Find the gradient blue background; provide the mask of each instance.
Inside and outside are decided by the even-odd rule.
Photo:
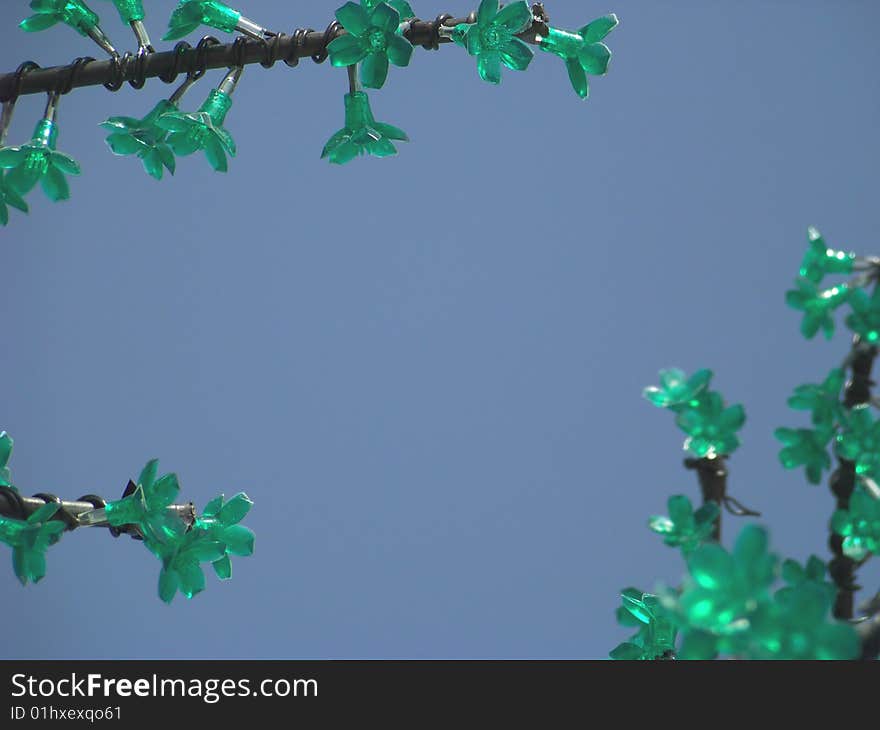
[[[798,559],[824,551],[831,495],[778,466],[774,427],[808,423],[784,404],[793,385],[819,380],[847,350],[846,340],[804,342],[783,299],[805,249],[807,224],[818,225],[832,245],[877,254],[879,5],[875,2],[552,1],[546,7],[557,25],[574,28],[613,9],[622,22],[609,39],[614,55],[609,76],[594,81],[588,102],[575,98],[559,59],[540,54],[527,73],[506,72],[498,89],[478,80],[474,60],[457,47],[415,54],[409,70],[392,68],[386,88],[371,95],[376,118],[406,128],[412,139],[393,160],[360,159],[340,169],[317,158],[325,141],[342,123],[346,74],[328,65],[246,70],[227,122],[241,149],[228,175],[213,174],[203,157],[181,160],[176,177],[157,184],[133,160],[112,157],[96,124],[113,114],[141,115],[171,89],[153,80],[143,92],[80,89],[61,102],[59,147],[83,162],[70,202],[54,205],[35,192],[31,212],[1,229],[3,342],[0,354],[2,424],[16,440],[12,469],[22,491],[115,495],[155,455],[200,507],[216,493],[246,490],[256,503],[247,523],[258,533],[255,557],[234,561],[234,579],[167,607],[155,596],[159,564],[139,543],[81,529],[50,551],[47,579],[22,590],[9,567],[0,571],[0,588],[7,657],[502,658],[601,657],[628,634],[612,618],[621,587],[678,581],[683,563],[643,526],[672,493],[697,494],[695,476],[681,468],[681,438],[670,415],[654,409],[639,396],[661,366],[714,367],[717,389],[748,408],[742,448],[731,461],[731,494],[763,512],[777,550]],[[15,28],[28,9],[24,0],[0,8],[0,67],[8,71],[29,57],[47,66],[101,51],[65,27],[27,36]],[[324,27],[339,3],[247,0],[244,14],[271,28]],[[19,102],[9,144],[28,137],[45,100],[29,96]],[[150,0],[148,25],[157,43],[176,0]],[[111,37],[131,43],[109,3],[93,0]],[[431,6],[418,0],[416,12],[465,14],[473,5],[457,0]],[[208,91],[204,81],[186,99],[197,105]],[[877,586],[878,571],[865,570],[866,585]],[[740,528],[726,517],[727,539]]]

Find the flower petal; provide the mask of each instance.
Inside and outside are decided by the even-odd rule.
[[[580,29],[578,32],[584,39],[588,43],[595,43],[600,41],[618,25],[619,21],[616,15],[612,13],[595,20]]]
[[[477,13],[477,25],[485,27],[493,21],[498,13],[499,9],[499,0],[481,0]]]
[[[397,29],[400,24],[400,15],[396,10],[386,3],[381,2],[373,11],[370,17],[370,25],[385,31],[387,33],[396,33]]]
[[[409,64],[413,51],[413,46],[405,37],[399,34],[394,34],[387,47],[387,53],[389,61],[396,66],[401,67],[405,67]]]
[[[349,66],[362,60],[367,54],[367,47],[360,38],[350,34],[346,34],[338,37],[331,42],[327,47],[332,66],[340,67]]]
[[[70,175],[77,175],[81,174],[81,169],[79,163],[71,157],[61,152],[52,150],[50,154],[50,164],[55,166],[63,172]]]
[[[410,141],[407,135],[403,130],[392,125],[380,122],[374,122],[373,126],[385,137],[389,139],[403,141]]]
[[[359,4],[352,2],[348,2],[338,9],[335,14],[338,21],[349,33],[358,36],[363,35],[370,26],[370,18],[366,10]]]
[[[565,63],[569,78],[572,86],[580,98],[585,99],[589,97],[589,84],[585,73],[579,61],[573,58],[567,58]]]
[[[501,58],[505,65],[514,70],[521,71],[526,69],[534,56],[533,52],[525,42],[518,38],[512,37],[505,45],[501,52]]]
[[[219,140],[214,137],[206,141],[203,149],[210,164],[215,171],[220,172],[228,172],[228,163],[225,152],[222,145]]]
[[[604,43],[595,43],[586,45],[579,51],[578,55],[581,65],[587,73],[594,75],[602,75],[606,73],[611,56],[610,50]]]
[[[367,151],[372,155],[378,157],[384,157],[396,155],[397,151],[391,140],[384,138],[379,138],[381,139],[372,140],[366,144]]]
[[[26,151],[13,147],[8,147],[6,148],[0,148],[0,168],[12,168],[17,166],[23,162],[27,155]]]
[[[63,173],[57,167],[49,166],[46,172],[41,179],[41,185],[44,192],[50,199],[56,202],[63,200],[69,199],[70,195],[69,186]]]
[[[488,51],[479,55],[478,60],[478,69],[480,77],[485,81],[498,85],[501,81],[501,54],[497,51]]]
[[[363,61],[361,69],[361,79],[364,86],[368,88],[373,88],[377,89],[383,86],[387,77],[389,63],[388,56],[383,52],[369,54]]]
[[[36,32],[44,30],[54,25],[59,22],[59,18],[52,14],[38,14],[25,19],[18,25],[24,32]]]
[[[518,33],[526,29],[533,19],[532,13],[527,3],[523,0],[520,0],[503,7],[494,18],[494,22],[501,25],[512,33]]]

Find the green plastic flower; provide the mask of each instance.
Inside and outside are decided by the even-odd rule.
[[[254,534],[250,529],[238,523],[247,515],[254,503],[242,491],[229,500],[224,502],[224,495],[220,495],[206,505],[203,515],[196,520],[195,529],[204,531],[208,536],[224,545],[224,555],[213,562],[213,567],[219,579],[224,580],[231,578],[231,564],[229,555],[248,556],[253,555],[254,545]]]
[[[713,375],[712,370],[704,369],[698,370],[689,379],[682,370],[674,368],[659,371],[660,386],[648,386],[643,391],[643,396],[657,407],[668,408],[676,412],[682,410],[684,406],[696,407],[698,405],[697,398],[707,389]]]
[[[789,469],[805,466],[808,481],[813,484],[820,484],[823,471],[830,468],[831,461],[827,448],[828,443],[832,437],[833,431],[826,429],[803,429],[777,428],[774,432],[775,437],[782,442],[784,446],[779,453],[779,459],[784,468]]]
[[[339,67],[349,66],[361,62],[361,83],[368,88],[381,88],[386,80],[390,63],[400,67],[408,66],[413,50],[412,44],[398,32],[401,18],[400,13],[386,2],[376,3],[369,12],[364,6],[350,1],[335,12],[337,19],[347,32],[334,39],[327,48],[332,65]]]
[[[177,105],[163,99],[142,119],[120,116],[111,117],[99,125],[104,128],[111,131],[106,140],[113,153],[119,155],[135,155],[141,160],[146,173],[158,180],[162,180],[164,168],[174,175],[176,163],[173,151],[166,141],[168,134],[167,130],[159,126],[158,121],[163,114],[179,111]]]
[[[179,484],[176,474],[172,473],[158,477],[158,460],[154,460],[148,462],[143,469],[134,488],[129,488],[130,493],[119,500],[108,502],[104,508],[108,523],[113,526],[135,525],[139,527],[144,537],[145,541],[159,543],[178,537],[184,532],[186,527],[181,519],[166,509],[175,501],[179,491]]]
[[[796,387],[794,393],[787,401],[791,408],[801,410],[810,410],[813,424],[823,430],[831,430],[837,421],[842,420],[842,406],[840,400],[840,393],[846,379],[846,373],[841,369],[837,368],[832,370],[822,384],[803,384]]]
[[[323,149],[321,157],[328,158],[331,163],[343,164],[362,154],[368,154],[379,157],[394,156],[397,152],[392,140],[409,141],[404,131],[389,124],[375,121],[371,111],[367,94],[359,91],[345,95],[345,126],[330,138]]]
[[[540,38],[539,49],[554,54],[563,59],[573,88],[580,98],[586,99],[589,94],[589,85],[587,75],[605,75],[611,56],[611,51],[602,41],[617,25],[619,21],[613,13],[589,23],[576,32],[571,32],[550,27],[548,36]]]
[[[830,608],[835,601],[837,589],[834,584],[826,580],[826,564],[817,556],[811,555],[803,567],[796,561],[791,559],[783,561],[781,575],[787,585],[775,592],[775,600],[782,602],[788,601],[791,596],[801,589],[807,586],[814,586],[825,596],[826,608]]]
[[[618,611],[618,619],[623,625],[640,627],[638,632],[626,642],[620,644],[608,654],[614,660],[653,660],[667,657],[674,653],[676,630],[656,595],[641,592],[634,588],[627,588],[621,593],[623,606]]]
[[[688,436],[683,447],[696,456],[702,458],[714,458],[718,456],[731,454],[739,445],[738,431],[745,423],[745,412],[743,406],[738,404],[725,408],[722,397],[718,392],[702,392],[697,399],[697,405],[680,411],[676,417],[676,423]]]
[[[184,37],[203,24],[210,27],[229,33],[235,32],[242,17],[240,12],[217,0],[181,0],[169,19],[169,27],[162,40],[174,40]]]
[[[870,296],[861,289],[853,290],[848,300],[853,311],[846,317],[846,324],[854,332],[859,335],[862,340],[875,346],[880,340],[880,286],[876,286]]]
[[[12,487],[12,478],[8,463],[12,452],[14,441],[6,431],[0,431],[0,486]]]
[[[869,404],[861,404],[850,409],[845,428],[836,438],[836,449],[838,456],[855,463],[855,468],[857,475],[870,478],[876,480],[880,479],[880,420],[875,421],[872,416]]]
[[[761,602],[768,600],[770,586],[774,583],[777,557],[768,551],[767,531],[755,525],[747,525],[741,530],[732,553],[727,552],[719,543],[708,542],[696,549],[687,559],[689,574],[680,594],[664,597],[665,604],[678,616],[683,628],[718,635],[732,635],[747,629],[749,616]]]
[[[138,21],[144,20],[145,14],[142,0],[110,0],[116,8],[123,23],[129,24]]]
[[[849,252],[837,251],[828,247],[819,231],[811,225],[808,229],[808,249],[804,256],[799,273],[803,277],[817,284],[828,274],[851,274],[856,254]]]
[[[30,7],[36,14],[20,22],[20,28],[27,32],[35,32],[44,30],[58,23],[66,24],[84,36],[88,36],[94,29],[98,28],[100,20],[98,15],[82,0],[31,0]]]
[[[804,311],[804,317],[801,324],[801,332],[807,339],[811,339],[821,328],[827,340],[832,338],[835,325],[832,314],[834,310],[842,304],[849,298],[851,291],[847,284],[841,284],[824,290],[820,289],[816,283],[804,277],[799,277],[796,281],[797,289],[786,291],[786,303],[795,310]]]
[[[669,516],[652,516],[649,521],[650,529],[664,536],[664,544],[674,547],[680,547],[684,555],[688,555],[711,537],[719,511],[718,505],[712,501],[707,502],[695,512],[690,499],[682,495],[676,495],[669,498],[668,505]]]
[[[29,210],[27,203],[7,181],[5,173],[0,170],[0,225],[7,226],[9,219],[8,205],[23,212],[27,213]],[[0,148],[1,153],[3,148]]]
[[[205,589],[205,576],[200,564],[210,562],[220,580],[231,578],[231,563],[228,555],[248,556],[253,553],[254,536],[252,531],[238,523],[245,517],[253,504],[245,493],[239,493],[226,502],[222,494],[206,505],[204,514],[196,518],[191,530],[157,540],[145,539],[146,546],[163,562],[159,580],[159,596],[165,602],[169,604],[178,590],[188,599]]]
[[[58,132],[57,125],[48,119],[43,119],[37,124],[32,140],[27,144],[17,147],[8,147],[0,150],[0,167],[9,170],[5,177],[5,183],[20,195],[26,195],[39,182],[45,194],[53,201],[65,200],[71,196],[65,174],[80,175],[80,165],[71,157],[55,150]]]
[[[231,135],[222,125],[232,104],[231,96],[217,89],[213,89],[207,99],[195,113],[171,111],[160,116],[156,123],[159,128],[172,132],[167,136],[167,143],[176,155],[185,156],[203,149],[210,164],[215,171],[224,172],[228,171],[227,152],[231,157],[236,155],[236,145]]]
[[[880,501],[865,490],[863,486],[857,485],[850,497],[848,510],[837,510],[832,517],[831,526],[833,531],[843,537],[843,550],[846,555],[854,560],[859,561],[871,554],[880,554]]]
[[[496,84],[501,82],[501,63],[511,69],[521,71],[527,69],[534,55],[528,44],[515,36],[530,27],[533,17],[527,3],[522,0],[507,5],[499,9],[499,0],[481,0],[477,13],[476,23],[458,25],[452,37],[455,42],[465,47],[470,55],[477,57],[478,69],[481,78],[485,81]]]
[[[65,528],[65,522],[49,520],[56,513],[60,505],[56,503],[47,503],[30,515],[27,520],[22,520],[0,517],[0,541],[13,548],[13,566],[15,574],[23,586],[30,582],[37,583],[45,576],[46,569],[45,553],[49,546],[57,542]]]

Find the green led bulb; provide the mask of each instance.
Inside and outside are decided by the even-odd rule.
[[[503,7],[499,11],[499,0],[481,0],[477,13],[476,23],[458,25],[451,35],[453,40],[466,48],[469,54],[477,57],[478,71],[481,78],[485,81],[496,84],[501,82],[501,63],[511,69],[521,71],[527,68],[534,55],[528,44],[515,36],[530,27],[533,17],[528,5],[524,0],[519,0]]]
[[[175,40],[187,35],[201,25],[205,25],[229,33],[238,31],[258,40],[265,38],[270,33],[264,28],[242,16],[240,12],[217,0],[180,0],[178,7],[174,10],[170,19],[168,30],[162,40]]]
[[[0,516],[0,541],[13,548],[13,570],[23,586],[30,582],[37,583],[45,576],[46,569],[45,553],[49,546],[57,542],[65,528],[64,521],[49,521],[61,505],[57,503],[47,503],[30,515],[27,520],[17,520]]]
[[[162,180],[164,168],[174,175],[176,165],[174,153],[166,141],[168,134],[167,130],[159,126],[158,121],[163,114],[179,111],[177,104],[169,100],[162,100],[142,119],[120,116],[111,117],[99,125],[111,132],[106,141],[113,153],[119,155],[136,155],[141,161],[146,172],[157,180]]]
[[[828,247],[819,231],[811,225],[808,229],[808,249],[804,256],[799,273],[803,277],[818,284],[828,274],[848,274],[852,272],[855,259],[855,254],[851,252],[836,251]]]
[[[777,428],[774,432],[775,437],[781,441],[784,445],[779,454],[779,459],[784,468],[789,469],[805,466],[808,481],[813,484],[820,484],[823,471],[831,467],[831,460],[827,450],[827,446],[833,435],[833,430],[824,428],[819,428],[815,430],[805,429]]]
[[[108,524],[114,526],[135,525],[139,527],[145,540],[157,543],[175,539],[184,532],[186,526],[176,515],[169,512],[166,508],[173,503],[179,491],[179,484],[176,474],[172,473],[158,477],[158,459],[147,462],[140,475],[135,488],[129,495],[115,501],[108,502],[104,508]]]
[[[674,652],[676,631],[667,613],[656,596],[642,592],[634,588],[627,588],[621,594],[623,606],[618,610],[618,620],[623,624],[629,626],[638,626],[639,630],[629,641],[620,644],[608,654],[614,660],[652,660],[666,657]]]
[[[8,147],[0,150],[0,167],[9,170],[5,177],[5,184],[13,189],[20,196],[27,195],[39,181],[45,194],[53,201],[68,200],[70,193],[65,174],[80,175],[80,165],[66,154],[56,151],[58,128],[55,120],[58,95],[53,93],[50,97],[44,117],[36,126],[33,137],[29,143],[18,147]]]
[[[381,88],[386,80],[390,63],[400,67],[408,66],[413,50],[412,44],[398,32],[401,20],[400,12],[385,2],[376,3],[369,11],[363,6],[349,1],[336,11],[336,18],[348,33],[334,39],[327,48],[332,65],[339,67],[349,66],[361,62],[361,81],[367,88]]]
[[[870,296],[861,289],[855,289],[850,293],[849,302],[853,312],[846,317],[846,325],[865,342],[872,345],[880,344],[880,286],[876,286]]]
[[[836,436],[836,453],[842,458],[854,462],[857,475],[875,480],[880,480],[880,420],[874,421],[869,404],[860,404],[849,410],[844,430]]]
[[[193,113],[170,111],[160,116],[157,121],[157,125],[170,133],[167,138],[167,143],[176,155],[184,156],[203,150],[214,171],[224,172],[228,170],[227,152],[231,157],[236,155],[236,144],[230,133],[222,126],[228,112],[232,105],[232,93],[243,70],[238,67],[231,70],[216,89],[212,90],[204,103]]]
[[[852,493],[847,510],[837,510],[832,517],[831,526],[833,531],[843,537],[843,548],[844,554],[856,561],[860,561],[872,554],[880,554],[880,500],[866,491],[863,486],[858,485]]]
[[[0,225],[7,226],[9,219],[8,205],[25,213],[29,211],[27,203],[11,185],[7,182],[5,172],[0,171]],[[1,155],[4,148],[0,148]]]
[[[801,332],[805,338],[810,339],[822,328],[826,339],[832,339],[835,325],[832,315],[834,310],[842,304],[850,297],[851,291],[846,283],[826,289],[822,291],[815,282],[800,276],[796,281],[797,289],[786,291],[786,303],[795,310],[804,311],[804,316],[801,326]]]
[[[379,157],[394,155],[398,152],[391,140],[408,141],[406,133],[402,130],[389,124],[375,121],[369,105],[369,98],[365,92],[357,91],[345,95],[345,126],[334,134],[324,147],[321,157],[328,158],[331,163],[343,164],[362,154],[368,154]]]
[[[698,405],[697,398],[707,389],[713,375],[712,370],[704,369],[698,370],[689,379],[681,369],[671,368],[659,371],[660,387],[650,386],[643,389],[643,396],[657,407],[668,408],[676,413],[686,406],[694,407]]]
[[[840,393],[846,378],[845,372],[841,369],[833,369],[823,383],[818,385],[810,384],[804,384],[796,387],[794,393],[788,400],[789,407],[800,410],[810,410],[813,424],[819,429],[831,430],[837,421],[842,420],[843,414],[840,398]]]
[[[683,447],[696,456],[702,458],[712,458],[733,453],[739,445],[738,430],[742,428],[746,418],[743,406],[739,404],[725,407],[720,393],[704,391],[696,399],[698,405],[680,411],[676,417],[676,423],[688,436]]]
[[[88,7],[84,0],[31,0],[30,8],[36,13],[21,22],[19,27],[26,32],[36,32],[44,30],[58,23],[62,23],[71,27],[83,36],[88,36],[113,57],[119,55],[100,27],[100,20],[98,15]]]
[[[0,486],[12,487],[12,478],[8,463],[12,452],[14,441],[6,431],[0,431]]]
[[[650,529],[664,536],[664,543],[669,546],[680,547],[684,556],[689,554],[712,536],[714,525],[719,513],[719,505],[711,501],[705,503],[695,513],[691,500],[681,494],[669,498],[668,505],[669,516],[652,516],[649,521]]]
[[[589,85],[586,74],[605,75],[611,56],[611,51],[602,41],[619,23],[615,14],[609,14],[590,23],[575,33],[550,27],[548,36],[540,38],[539,48],[544,51],[555,54],[564,60],[572,86],[580,98],[587,98],[589,94]]]

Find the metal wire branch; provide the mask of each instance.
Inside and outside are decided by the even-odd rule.
[[[0,103],[20,96],[58,91],[65,93],[74,88],[103,85],[111,90],[118,90],[126,82],[139,89],[146,79],[157,77],[171,84],[178,74],[242,65],[259,64],[267,68],[282,60],[289,66],[296,66],[301,58],[311,57],[317,64],[326,60],[328,43],[346,32],[335,20],[323,31],[300,29],[289,35],[280,33],[261,41],[242,38],[230,43],[194,48],[185,43],[178,43],[173,50],[135,55],[131,54],[108,60],[80,59],[68,65],[32,69],[22,73],[7,73],[0,76]],[[460,23],[474,22],[474,13],[467,18],[456,18],[442,13],[433,21],[411,19],[403,34],[412,44],[433,50],[452,40],[441,32],[442,28],[449,29]],[[547,15],[539,4],[532,8],[535,18],[529,28],[518,34],[518,38],[535,45],[540,35],[547,33]]]

